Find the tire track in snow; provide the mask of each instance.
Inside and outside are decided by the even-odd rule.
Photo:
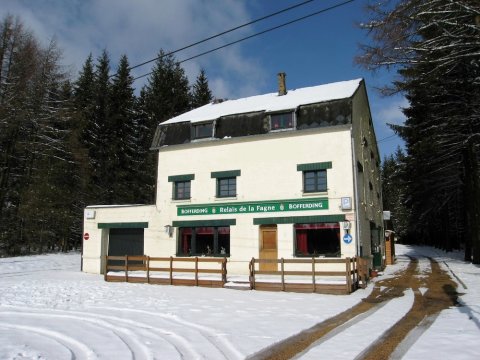
[[[100,308],[96,307],[93,309],[111,312],[134,312],[148,316],[150,320],[153,317],[160,317],[165,322],[169,324],[168,330],[158,327],[158,324],[152,325],[143,322],[126,319],[115,316],[95,313],[63,310],[57,310],[45,312],[44,310],[38,310],[34,311],[20,307],[8,306],[9,309],[18,310],[21,312],[10,311],[12,312],[0,311],[0,316],[3,314],[32,316],[52,318],[53,317],[88,322],[108,329],[117,335],[129,347],[133,358],[142,354],[144,359],[153,359],[151,352],[139,339],[140,334],[145,339],[154,337],[156,341],[160,339],[169,343],[177,352],[181,359],[202,359],[206,358],[219,359],[239,359],[243,357],[230,343],[219,334],[206,327],[189,322],[175,317],[171,315],[165,315],[144,311],[113,308]],[[192,346],[192,342],[186,339],[198,338],[200,336],[213,346],[209,349],[204,349],[201,354]],[[185,337],[179,335],[171,330],[172,325],[183,327],[180,332],[185,333],[185,327],[196,329]],[[130,326],[128,328],[121,328],[117,325],[121,324]],[[136,339],[132,346],[131,338]],[[119,332],[125,335],[125,337],[118,334]],[[159,335],[153,336],[154,332]],[[205,343],[201,346],[205,348]]]
[[[392,278],[388,278],[375,283],[375,287],[370,295],[359,303],[351,308],[328,319],[316,325],[250,356],[246,359],[253,360],[271,360],[290,359],[299,354],[303,354],[305,351],[314,346],[315,343],[332,332],[342,328],[344,329],[334,336],[337,336],[356,323],[352,319],[374,309],[383,306],[383,302],[388,302],[393,299],[404,296],[404,293],[408,288],[407,284],[417,272],[418,260],[411,257],[406,269],[402,270]]]
[[[62,346],[66,347],[72,356],[71,357],[72,360],[93,360],[97,359],[96,354],[86,344],[64,334],[54,331],[34,326],[20,325],[11,324],[5,323],[0,323],[0,328],[11,330],[22,330],[28,333],[34,333],[53,339]]]
[[[237,350],[235,346],[222,334],[218,334],[215,330],[206,326],[197,324],[178,317],[179,316],[168,314],[164,314],[135,309],[120,309],[113,307],[91,307],[91,309],[106,311],[118,311],[142,314],[151,317],[158,317],[173,324],[180,325],[182,328],[187,327],[197,329],[201,336],[214,346],[224,357],[226,359],[243,359],[245,356]]]
[[[17,318],[22,315],[28,318],[36,317],[38,318],[74,320],[80,323],[87,323],[92,324],[97,328],[102,328],[107,330],[116,336],[126,347],[130,354],[131,359],[139,358],[149,360],[155,359],[152,352],[142,341],[139,337],[140,334],[145,337],[142,339],[162,340],[170,345],[178,354],[180,358],[190,358],[195,359],[200,358],[199,355],[190,349],[188,341],[169,331],[158,328],[136,321],[105,315],[87,313],[61,310],[57,310],[45,312],[41,310],[34,312],[19,308],[15,308],[23,311],[19,312],[12,312],[0,311],[0,319],[3,314],[11,315]],[[157,335],[158,331],[162,335]],[[128,329],[125,325],[129,325]]]

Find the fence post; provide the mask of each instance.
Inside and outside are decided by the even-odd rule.
[[[351,264],[350,262],[351,260],[348,256],[346,259],[346,274],[347,290],[347,294],[350,294],[352,290],[351,269]]]
[[[316,273],[315,264],[315,257],[312,257],[312,277],[313,293],[317,292],[316,291],[316,276],[315,271]]]
[[[198,257],[195,257],[195,285],[198,286]]]
[[[224,285],[227,281],[227,259],[225,256],[222,261],[222,281]]]
[[[150,282],[150,278],[149,274],[150,268],[149,270],[150,266],[150,258],[148,255],[146,258],[147,275],[147,281],[148,285]]]
[[[125,255],[125,281],[128,282],[128,255]]]
[[[250,262],[250,286],[251,290],[254,290],[255,288],[255,260],[252,256],[252,258]]]
[[[170,268],[170,274],[169,272],[170,278],[170,285],[174,284],[173,283],[173,258],[174,257],[170,256],[170,264],[169,262]]]
[[[284,259],[282,256],[281,261],[281,275],[282,287],[282,291],[285,291],[285,286],[284,269]]]
[[[104,272],[104,281],[107,281],[108,265],[108,255],[105,255]]]

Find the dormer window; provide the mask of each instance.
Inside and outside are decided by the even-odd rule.
[[[289,129],[293,129],[294,127],[294,116],[293,112],[289,112],[287,113],[283,113],[271,114],[270,117],[270,130],[273,131]]]
[[[194,124],[192,129],[193,131],[192,135],[193,139],[213,138],[213,122],[207,122],[209,123]]]

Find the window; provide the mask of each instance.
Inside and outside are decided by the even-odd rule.
[[[194,180],[195,176],[194,174],[186,174],[184,175],[180,175],[168,176],[168,181],[173,183],[172,199],[176,200],[183,200],[191,198],[191,180]]]
[[[237,185],[236,178],[241,175],[241,170],[233,170],[229,171],[220,171],[211,173],[211,177],[216,179],[216,197],[220,198],[231,197],[235,197],[237,194]]]
[[[213,124],[214,123],[210,122],[208,123],[204,123],[196,125],[193,125],[193,139],[209,138],[213,137]]]
[[[217,181],[217,197],[235,197],[236,195],[236,177],[232,177],[234,178],[218,178]]]
[[[177,255],[182,256],[230,256],[230,226],[223,226],[221,227],[187,227],[179,228],[178,248]]]
[[[191,195],[191,181],[177,181],[175,182],[174,183],[174,197],[172,197],[176,200],[185,199],[190,199]]]
[[[326,257],[340,257],[340,228],[339,223],[313,223],[311,224],[295,224],[295,255],[299,257],[325,256]]]
[[[294,125],[292,124],[294,123],[293,118],[293,113],[289,112],[291,113],[271,114],[270,117],[270,130],[277,130],[292,129]]]
[[[303,171],[304,189],[304,193],[317,192],[323,192],[327,191],[327,175],[326,170],[314,170],[310,171]]]

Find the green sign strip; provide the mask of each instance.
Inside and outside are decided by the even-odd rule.
[[[254,202],[242,202],[215,204],[210,204],[177,206],[177,216],[183,216],[206,215],[237,214],[252,213],[263,213],[280,212],[301,211],[328,210],[328,198],[313,198],[309,199],[297,199]]]

